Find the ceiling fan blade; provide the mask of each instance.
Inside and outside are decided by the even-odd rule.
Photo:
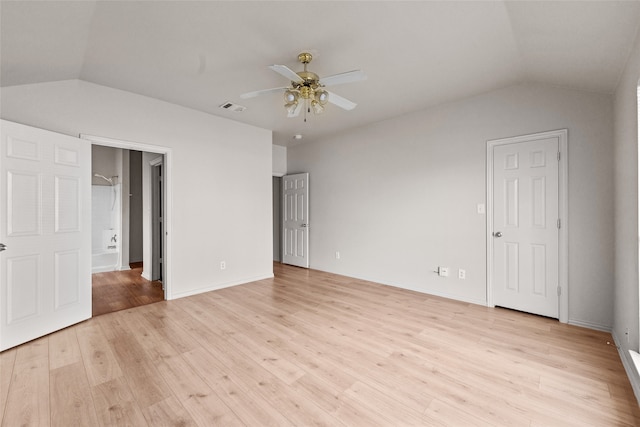
[[[270,65],[269,68],[285,77],[290,80],[297,83],[303,83],[304,81],[298,74],[286,66],[284,65],[280,65],[274,64],[276,65]]]
[[[288,89],[287,87],[282,87],[278,88],[274,88],[255,91],[247,93],[240,95],[240,98],[245,99],[253,98],[261,95],[273,93],[278,92],[282,92]]]
[[[299,102],[294,111],[287,114],[287,117],[290,118],[297,117],[300,113],[303,107],[304,102]]]
[[[329,102],[337,106],[346,110],[353,110],[357,105],[357,104],[332,92],[328,91],[327,91],[329,95],[328,98],[328,102]]]
[[[347,72],[333,75],[320,79],[320,84],[324,86],[330,86],[366,80],[367,78],[366,74],[361,70],[355,70]]]

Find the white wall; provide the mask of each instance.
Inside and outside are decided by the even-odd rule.
[[[515,86],[404,116],[333,136],[329,139],[288,148],[288,173],[310,172],[310,267],[481,304],[486,303],[486,217],[476,213],[476,204],[485,202],[486,140],[564,128],[569,130],[569,322],[606,330],[612,326],[613,249],[612,104],[610,96],[537,85]],[[443,279],[432,272],[439,265],[448,267],[455,272],[459,268],[466,269],[466,280],[459,280],[455,274]],[[335,251],[340,251],[342,259],[335,259]]]
[[[638,224],[638,127],[637,88],[640,77],[640,34],[616,91],[614,100],[615,116],[615,237],[615,298],[614,303],[615,311],[613,333],[615,340],[621,348],[621,354],[634,388],[637,397],[640,398],[640,378],[630,362],[628,349],[639,351],[639,323]],[[625,334],[628,329],[630,335]]]
[[[272,163],[271,132],[149,98],[77,80],[1,88],[1,118],[74,136],[82,133],[167,147],[172,150],[172,175],[173,217],[170,297],[178,297],[272,276],[272,202],[271,189]],[[225,260],[227,267],[223,272],[219,268],[219,262]]]
[[[276,145],[272,145],[272,158],[273,176],[280,177],[286,175],[287,171],[287,151],[286,147]]]

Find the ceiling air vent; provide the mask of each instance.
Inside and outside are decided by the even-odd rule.
[[[246,108],[246,107],[236,104],[230,102],[226,102],[222,104],[219,107],[226,110],[237,112],[241,112],[247,109]]]

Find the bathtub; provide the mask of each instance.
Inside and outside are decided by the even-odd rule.
[[[106,251],[99,253],[92,253],[92,273],[106,272],[113,271],[117,270],[118,260],[119,253],[116,251]]]

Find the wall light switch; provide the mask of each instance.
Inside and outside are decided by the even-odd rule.
[[[477,213],[480,214],[485,214],[485,204],[481,203],[480,203],[478,204],[477,205]]]
[[[439,267],[438,272],[439,276],[446,277],[450,276],[449,275],[449,271],[448,267]]]

